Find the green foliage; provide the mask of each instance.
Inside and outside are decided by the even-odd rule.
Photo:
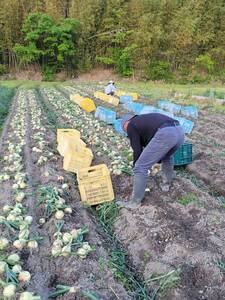
[[[204,75],[196,74],[191,78],[191,83],[194,84],[206,83],[210,81],[210,77]]]
[[[160,298],[165,298],[167,292],[173,288],[175,288],[178,286],[179,286],[181,279],[181,269],[179,268],[176,269],[171,271],[165,274],[161,275],[160,275],[153,273],[149,279],[146,281],[153,284],[153,283],[157,284],[157,286],[153,291],[150,299],[153,300],[157,299],[157,295],[159,295]]]
[[[108,66],[112,65],[110,66],[114,65],[114,60],[112,58],[108,57],[106,57],[96,56],[96,61],[102,63],[104,65],[110,65]]]
[[[65,67],[67,68],[75,68],[76,64],[76,45],[78,37],[78,29],[79,23],[74,19],[64,19],[57,23],[49,15],[42,13],[32,13],[28,15],[23,26],[22,30],[24,34],[25,45],[16,43],[13,49],[22,65],[34,62],[39,62],[42,66],[44,80],[51,81],[54,77],[54,73]]]
[[[46,81],[52,81],[54,80],[54,76],[56,71],[54,67],[51,67],[47,65],[42,68],[43,80]]]
[[[32,42],[28,44],[30,45],[24,46],[20,44],[16,43],[13,49],[17,56],[18,56],[19,60],[22,65],[31,63],[36,61],[43,53],[43,51],[37,49],[36,45]]]
[[[0,75],[3,75],[7,73],[7,67],[5,65],[1,64],[0,65]]]
[[[200,56],[196,58],[196,62],[197,68],[206,72],[209,74],[212,74],[214,70],[214,66],[215,64],[213,60],[209,54],[204,54],[200,55]]]
[[[170,63],[166,61],[157,60],[153,60],[148,64],[146,72],[147,78],[147,79],[156,80],[164,80],[168,81],[171,80],[173,75],[172,74],[170,67]]]
[[[14,90],[11,88],[4,87],[0,86],[0,133],[2,129],[2,126],[8,114],[9,106],[10,108],[12,98],[14,93]]]
[[[134,60],[133,62],[137,49],[137,45],[135,44],[131,44],[131,45],[122,49],[118,48],[114,49],[113,54],[114,64],[118,73],[122,75],[123,76],[131,76],[133,73],[133,68]]]
[[[189,192],[191,193],[188,193],[179,199],[178,202],[179,203],[185,206],[186,206],[191,203],[198,203],[199,200],[198,199],[197,195],[194,195],[196,194]]]
[[[76,0],[70,1],[48,0],[34,1],[26,0],[24,6],[18,1],[2,1],[0,17],[0,32],[0,62],[10,67],[17,66],[18,62],[23,66],[32,63],[37,63],[42,66],[45,64],[49,66],[53,64],[57,66],[56,71],[64,69],[69,73],[74,73],[78,70],[87,70],[99,64],[112,67],[121,75],[128,76],[135,73],[146,78],[172,80],[171,73],[176,74],[181,82],[187,82],[191,80],[191,76],[179,74],[179,69],[188,68],[196,74],[213,75],[213,79],[225,80],[224,70],[225,66],[225,2],[221,0],[215,1],[207,1],[204,6],[202,1],[158,1],[142,0],[138,1],[110,0],[101,1],[87,0],[80,1]],[[149,66],[148,62],[150,58],[155,64]],[[133,45],[136,45],[136,49],[133,53]],[[13,49],[15,50],[18,60],[15,57]],[[77,20],[81,21],[79,26]]]

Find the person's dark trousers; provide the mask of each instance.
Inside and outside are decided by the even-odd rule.
[[[114,92],[110,92],[112,93],[106,94],[109,95],[114,96]]]
[[[132,201],[140,203],[144,196],[148,176],[148,172],[154,164],[159,162],[161,159],[162,165],[162,171],[164,172],[166,179],[169,185],[171,183],[174,176],[173,169],[174,169],[173,156],[174,152],[183,144],[184,140],[184,132],[181,126],[179,125],[177,126],[172,126],[160,128],[152,139],[144,149],[139,158],[136,162],[134,168],[134,183],[132,197]]]

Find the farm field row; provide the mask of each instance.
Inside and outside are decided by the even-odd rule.
[[[78,200],[79,194],[75,185],[74,178],[62,171],[60,156],[56,152],[55,136],[49,126],[49,122],[40,106],[36,91],[31,90],[20,90],[15,98],[12,111],[9,117],[10,121],[4,133],[2,146],[0,150],[4,159],[1,163],[1,229],[4,239],[4,244],[1,249],[1,261],[4,266],[1,278],[1,291],[5,296],[9,283],[17,297],[21,299],[25,290],[30,291],[38,299],[47,299],[67,292],[63,298],[68,299],[92,299],[99,296],[95,299],[115,299],[115,292],[122,300],[130,298],[123,286],[115,281],[109,266],[99,264],[99,258],[103,261],[109,261],[108,253],[105,248],[103,240],[96,229],[96,225],[87,215],[86,211]],[[8,264],[7,257],[12,254],[20,257],[18,262],[27,277],[22,281],[13,264]]]
[[[223,299],[225,295],[224,274],[225,257],[224,246],[224,190],[220,183],[224,181],[224,173],[223,140],[218,139],[213,127],[207,127],[207,118],[211,117],[203,111],[190,138],[195,148],[195,160],[188,170],[178,170],[178,176],[170,193],[164,193],[160,190],[159,183],[160,178],[150,178],[149,184],[150,192],[146,194],[145,200],[142,206],[134,211],[118,208],[114,203],[100,206],[97,210],[84,208],[80,200],[76,177],[62,169],[62,159],[56,151],[56,128],[62,127],[79,129],[82,138],[93,151],[94,155],[93,164],[106,163],[110,170],[114,189],[117,199],[128,199],[132,188],[132,174],[131,150],[127,139],[116,133],[110,125],[106,125],[82,110],[68,99],[71,91],[82,92],[91,96],[91,89],[86,90],[79,86],[72,88],[63,87],[59,88],[19,89],[16,95],[2,135],[0,169],[1,192],[0,227],[5,239],[5,245],[1,252],[1,260],[6,263],[14,277],[10,279],[3,273],[3,280],[0,284],[2,291],[9,282],[15,284],[18,300],[26,290],[33,293],[33,299],[46,299],[63,295],[63,299],[200,299]],[[19,264],[26,275],[23,281],[19,279],[19,273],[13,271],[13,265],[7,263],[7,257],[11,254],[19,254]],[[128,258],[121,262],[121,271],[118,267],[118,262],[124,253],[116,257],[117,250],[126,250]],[[115,248],[108,239],[108,233],[120,242]],[[218,131],[223,118],[215,116]],[[127,112],[118,107],[118,114]],[[124,265],[131,264],[129,269],[124,269]],[[208,139],[203,139],[207,132]]]
[[[154,190],[148,195],[142,207],[135,212],[122,209],[115,222],[114,230],[128,252],[133,264],[142,275],[148,284],[151,291],[169,299],[192,299],[202,293],[208,297],[219,297],[224,294],[223,287],[223,276],[220,272],[220,268],[216,262],[224,259],[222,244],[223,237],[221,230],[224,222],[222,206],[208,193],[199,189],[191,180],[179,177],[170,193],[165,195],[160,190],[156,184]],[[49,101],[55,112],[60,112],[59,116],[63,117],[71,127],[79,128],[79,124],[81,116],[80,108],[72,103],[61,93],[55,90],[44,90],[45,101]],[[116,194],[116,198],[124,198],[129,197],[132,185],[130,176],[123,173],[119,174],[112,174],[113,184]],[[107,163],[110,168],[112,159],[107,152],[103,152],[98,161]],[[82,137],[88,142],[86,134],[92,126],[90,120]],[[111,127],[100,122],[101,132],[105,132]],[[171,283],[174,288],[166,297],[164,293]],[[126,145],[122,148],[117,150],[122,158]],[[158,272],[165,275],[156,279],[152,278]],[[108,149],[112,147],[111,141],[107,141]],[[82,121],[85,127],[87,115]],[[193,281],[188,283],[190,276],[194,277]],[[175,288],[179,282],[182,287]],[[210,278],[205,274],[212,274]],[[185,271],[189,274],[186,278]],[[214,238],[215,230],[217,238]],[[203,291],[200,286],[205,287]],[[61,112],[65,112],[65,117]],[[89,119],[94,118],[89,115]],[[205,280],[203,284],[202,277]]]
[[[193,143],[194,147],[193,147],[195,159],[193,163],[188,169],[213,189],[217,191],[221,196],[225,197],[225,190],[223,182],[225,182],[225,174],[223,171],[225,167],[225,155],[224,146],[225,146],[223,137],[225,133],[225,129],[223,123],[223,115],[214,115],[210,117],[210,113],[206,113],[204,110],[200,110],[200,114],[199,118],[194,120],[195,124],[193,132],[187,136],[186,140]],[[94,89],[91,87],[84,91],[81,87],[69,87],[65,87],[60,89],[68,98],[71,93],[80,93],[93,99],[97,105],[105,106],[116,111],[118,117],[125,113],[129,113],[120,105],[116,107],[93,97]],[[150,104],[155,104],[155,101],[151,100]],[[143,102],[142,98],[139,102]],[[212,122],[208,121],[212,118]]]

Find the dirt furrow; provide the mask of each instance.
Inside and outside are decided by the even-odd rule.
[[[39,226],[36,211],[36,188],[40,183],[36,168],[33,163],[32,158],[31,147],[33,131],[31,126],[30,103],[29,96],[27,99],[26,124],[26,142],[24,150],[25,160],[26,173],[28,174],[28,182],[29,186],[27,199],[26,203],[28,210],[28,214],[33,217],[33,221],[31,225],[31,234],[34,236],[39,236],[43,239],[38,249],[38,254],[37,251],[28,251],[24,250],[22,254],[26,264],[26,268],[31,272],[32,276],[32,281],[30,285],[31,290],[36,292],[43,300],[47,300],[48,298],[49,291],[48,287],[49,281],[52,275],[50,272],[54,273],[54,269],[49,267],[49,261],[48,254],[45,250],[49,245],[48,237],[48,233],[41,230]]]
[[[115,299],[115,292],[120,299],[131,299],[130,295],[126,291],[121,284],[118,283],[113,279],[112,272],[108,266],[109,256],[104,238],[100,235],[99,230],[92,218],[86,211],[81,203],[77,185],[75,178],[68,173],[65,173],[62,168],[62,158],[55,154],[55,159],[48,162],[45,166],[40,168],[40,177],[43,185],[48,185],[53,182],[56,187],[60,185],[59,180],[58,182],[56,177],[63,176],[64,180],[69,184],[70,188],[66,198],[73,210],[72,215],[66,217],[65,229],[70,231],[74,226],[82,227],[85,225],[89,226],[88,241],[90,244],[95,246],[96,250],[87,259],[80,261],[72,257],[67,259],[64,259],[60,257],[55,259],[56,263],[55,278],[51,285],[52,289],[56,284],[69,283],[72,285],[78,285],[87,290],[90,289],[96,291],[102,299]],[[55,147],[56,136],[47,128],[46,140],[53,150]],[[50,236],[52,237],[55,229],[53,222],[49,221],[48,224]],[[47,172],[51,175],[45,178],[42,175]],[[76,299],[83,299],[81,294],[78,294]],[[104,267],[102,267],[99,260],[104,261]],[[55,123],[58,124],[58,116]],[[53,240],[54,239],[50,238],[52,244]],[[61,271],[65,269],[65,273]],[[63,119],[64,125],[66,124]]]
[[[164,299],[202,299],[198,297],[203,292],[207,299],[221,299],[225,294],[225,288],[223,285],[224,278],[220,270],[215,261],[220,259],[223,260],[225,256],[223,244],[224,239],[222,229],[225,224],[224,215],[220,207],[210,195],[201,191],[189,180],[180,178],[175,181],[173,189],[168,193],[162,193],[156,184],[150,183],[151,191],[140,208],[133,211],[122,209],[115,223],[115,231],[117,236],[128,251],[131,261],[149,284],[149,287]],[[130,177],[123,174],[119,176],[112,176],[114,187],[118,197],[127,199],[130,195],[132,186]],[[165,275],[180,269],[179,280],[176,280],[176,284],[167,290],[167,296],[162,296],[164,291],[159,287],[161,282],[154,279],[154,274]],[[187,280],[187,274],[193,274],[189,283]],[[192,280],[196,282],[195,288],[193,288]]]
[[[5,121],[3,130],[2,131],[0,138],[0,154],[3,155],[2,153],[4,152],[3,149],[3,145],[5,140],[7,140],[8,131],[9,129],[9,125],[12,119],[12,118],[15,113],[16,103],[18,95],[19,92],[17,91],[13,98],[9,111],[7,118]]]

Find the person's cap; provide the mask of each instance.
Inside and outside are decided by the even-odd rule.
[[[109,84],[113,84],[115,83],[111,80],[107,83]]]
[[[121,126],[124,131],[124,124],[128,121],[134,116],[130,114],[125,114],[127,115],[123,115],[121,118]]]

